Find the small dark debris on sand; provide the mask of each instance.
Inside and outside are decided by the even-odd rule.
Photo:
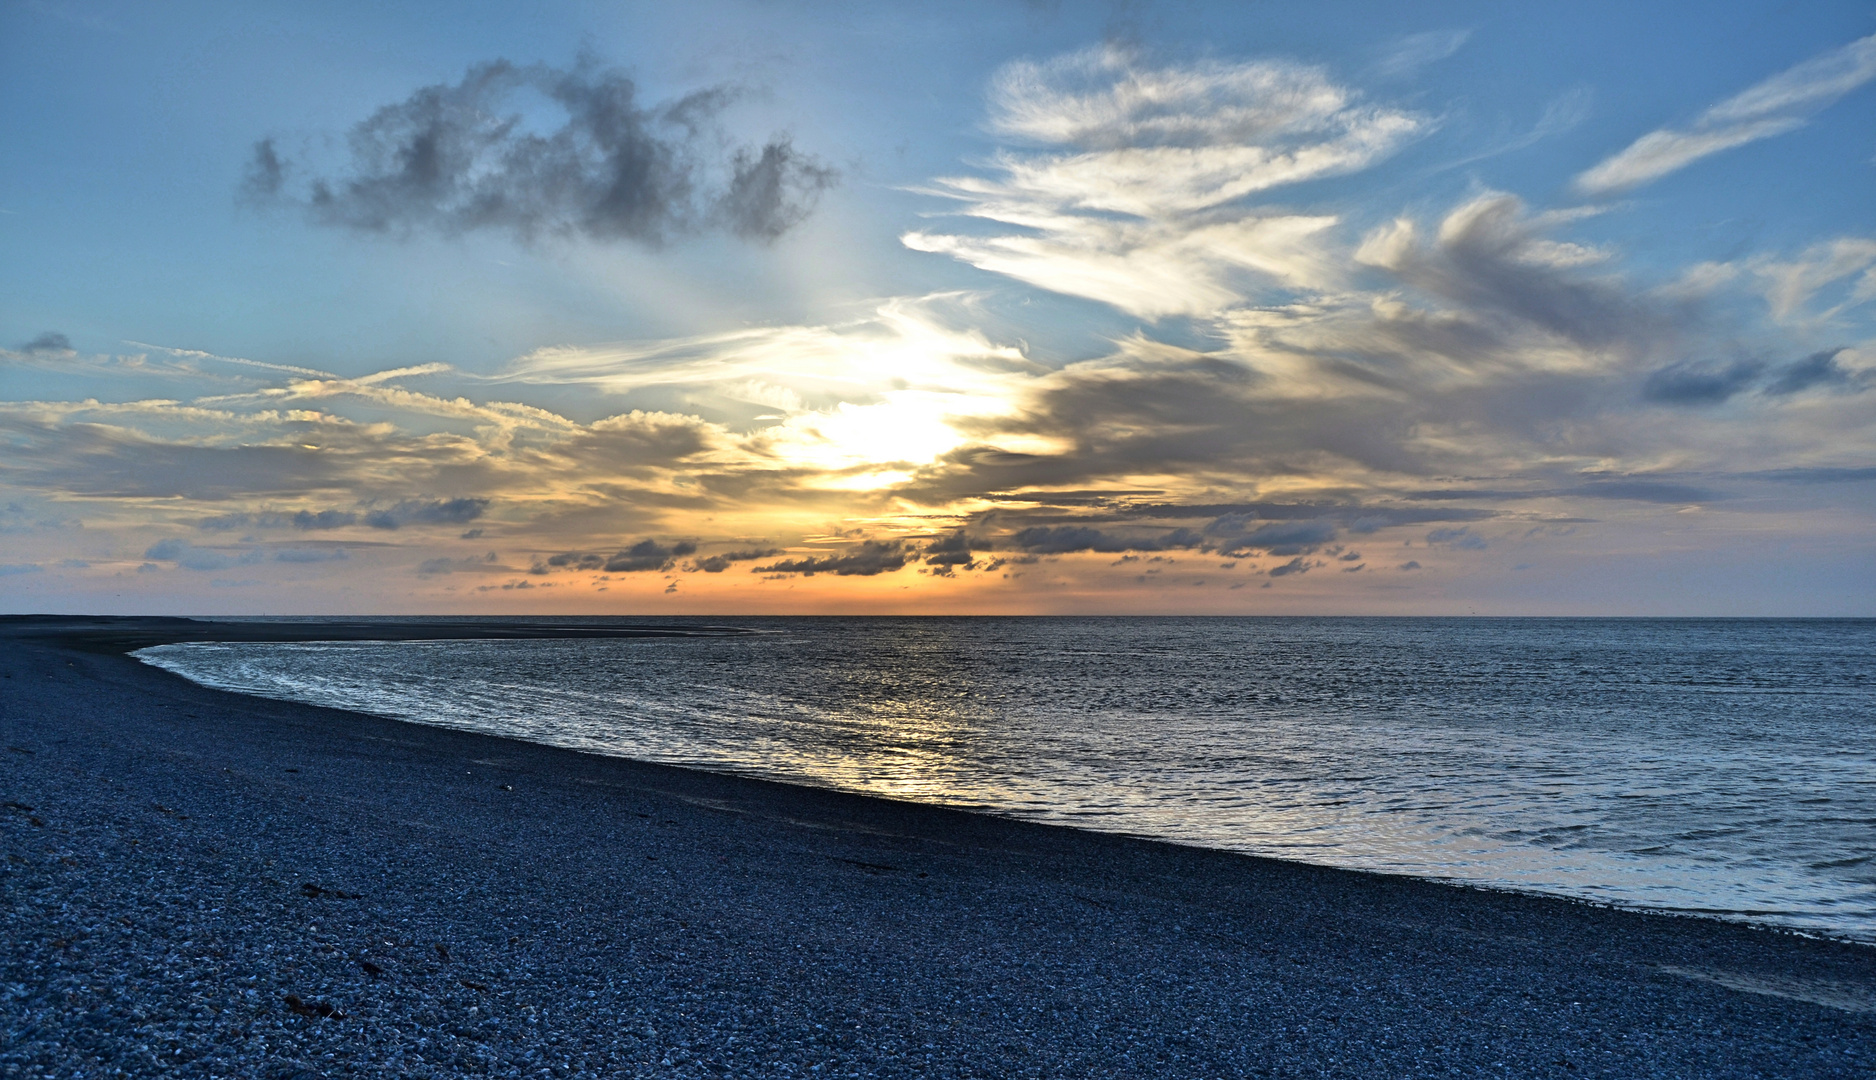
[[[336,888],[324,887],[312,882],[303,882],[300,887],[301,894],[309,898],[327,898],[347,900],[361,898],[360,894],[347,892]]]
[[[298,1015],[311,1018],[332,1019],[344,1019],[346,1014],[328,1002],[321,1001],[308,1003],[295,994],[289,993],[284,996],[284,1002],[290,1011]]]

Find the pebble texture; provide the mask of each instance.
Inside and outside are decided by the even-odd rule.
[[[1876,949],[1703,920],[1655,916],[1237,856],[611,759],[210,691],[128,659],[0,633],[0,911],[6,947],[0,978],[0,1076],[1074,1077],[1394,1076],[1865,1077],[1876,1075]]]

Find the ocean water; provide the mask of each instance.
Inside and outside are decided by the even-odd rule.
[[[671,638],[361,643],[172,645],[141,651],[141,659],[207,685],[608,754],[816,785],[1269,856],[1667,910],[1744,918],[1876,943],[1876,621],[1553,620],[1294,618],[834,618],[735,620],[755,634]]]

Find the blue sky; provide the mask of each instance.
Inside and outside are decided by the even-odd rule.
[[[12,608],[204,611],[1419,611],[1870,614],[1872,301],[1876,299],[1876,8],[1868,4],[1505,5],[895,4],[139,5],[42,2],[0,4],[0,177],[0,563]],[[405,167],[424,133],[461,152],[422,186]]]

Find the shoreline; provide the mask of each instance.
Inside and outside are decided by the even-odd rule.
[[[1310,866],[1389,878],[1403,878],[1481,892],[1537,897],[1612,911],[1624,911],[1675,918],[1703,919],[1818,940],[1835,942],[1876,950],[1876,937],[1866,938],[1782,921],[1775,915],[1696,908],[1677,908],[1599,899],[1574,893],[1428,873],[1385,870],[1264,854],[1167,836],[1068,824],[1001,810],[994,806],[904,799],[825,783],[810,775],[795,777],[681,762],[669,762],[514,737],[339,706],[317,706],[401,724],[474,734],[590,756],[781,785],[786,787],[851,795],[885,803],[940,809],[1064,829],[1301,866]],[[147,645],[122,654],[209,690],[289,704],[301,702],[198,680],[137,656]],[[316,637],[283,640],[351,641],[376,639]],[[433,640],[420,637],[383,638],[387,641]],[[656,633],[634,636],[664,636]],[[478,640],[443,638],[434,640]]]
[[[703,760],[681,754],[662,754],[518,736],[548,746],[800,786],[912,802],[1071,828],[1299,863],[1413,878],[1468,888],[1550,897],[1620,910],[1711,919],[1876,947],[1876,926],[1830,919],[1828,903],[1798,910],[1693,904],[1678,906],[1661,897],[1556,878],[1535,886],[1514,873],[1488,876],[1438,872],[1405,859],[1381,866],[1232,843],[1213,837],[1194,837],[1177,829],[1132,831],[1125,820],[1110,818],[1106,824],[1077,820],[1077,816],[995,802],[947,799],[944,792],[925,799],[870,790],[866,784],[844,786],[807,771],[766,768],[760,763],[730,758]],[[187,635],[187,644],[215,642],[328,642],[446,640],[473,641],[506,638],[729,637],[776,632],[748,625],[659,625],[642,619],[623,626],[616,620],[594,620],[420,617],[335,620],[312,618],[210,620],[183,633],[155,627],[121,637],[164,642]],[[500,726],[458,725],[433,706],[408,716],[340,700],[308,700],[334,709],[366,711],[386,719],[503,736]],[[207,678],[200,683],[210,688],[273,697],[266,691]],[[112,631],[79,630],[70,635],[75,642],[112,641]],[[159,658],[145,661],[195,680],[188,663],[173,667]],[[146,646],[140,644],[129,654],[143,660]],[[276,700],[307,700],[287,695]]]
[[[1313,1073],[1440,1075],[1490,1068],[1527,1074],[1860,1075],[1876,1064],[1876,951],[1857,943],[1695,914],[1648,913],[1584,901],[1290,862],[737,776],[656,765],[208,689],[121,654],[120,642],[178,631],[120,620],[6,620],[0,782],[9,940],[0,1071],[23,1075],[168,1069],[218,1076],[294,1067],[308,1077],[382,1068],[410,1075],[529,1074],[560,1063],[564,1075],[1190,1076]]]

